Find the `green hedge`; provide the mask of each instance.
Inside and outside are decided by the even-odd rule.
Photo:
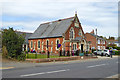
[[[115,51],[115,55],[120,55],[120,51]]]
[[[17,60],[21,61],[25,61],[26,57],[26,54],[23,53],[17,57]]]

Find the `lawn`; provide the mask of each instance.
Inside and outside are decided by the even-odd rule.
[[[36,54],[38,55],[34,54],[26,54],[26,58],[28,59],[40,59],[47,58],[47,55],[46,54],[42,55],[44,54]],[[59,58],[59,56],[57,55],[50,55],[50,58]],[[60,57],[64,57],[66,56],[62,56]],[[36,58],[36,57],[37,57],[38,58]]]

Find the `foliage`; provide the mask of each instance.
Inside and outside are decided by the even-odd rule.
[[[45,51],[42,51],[42,53],[45,53]]]
[[[7,57],[8,53],[7,48],[6,50],[6,46],[3,46],[2,51],[2,55],[3,57]]]
[[[117,47],[117,45],[115,44],[110,44],[106,47]]]
[[[108,39],[111,40],[115,40],[115,37],[110,37],[110,35]]]
[[[120,55],[120,51],[115,51],[115,55]]]
[[[18,54],[17,60],[21,61],[25,61],[26,57],[27,56],[23,53],[22,52],[19,56]]]
[[[8,29],[4,29],[2,33],[2,44],[4,47],[5,45],[8,52],[8,55],[7,56],[11,58],[16,58],[17,60],[18,56],[20,57],[22,54],[23,56],[22,51],[22,45],[24,41],[24,37],[21,35],[16,34],[14,30],[12,29],[14,28],[10,28]]]

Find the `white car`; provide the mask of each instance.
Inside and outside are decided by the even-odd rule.
[[[108,49],[104,49],[104,55],[106,56],[110,56],[110,53]]]

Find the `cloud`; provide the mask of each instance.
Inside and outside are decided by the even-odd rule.
[[[32,0],[24,0],[26,1],[20,0],[8,0],[10,1],[6,0],[2,2],[2,11],[3,17],[2,22],[3,20],[3,25],[0,26],[5,27],[12,26],[15,28],[19,28],[20,26],[21,30],[22,28],[26,31],[29,31],[34,32],[37,27],[38,27],[40,23],[49,21],[53,21],[55,20],[69,17],[74,16],[74,13],[76,10],[81,23],[83,26],[85,32],[90,31],[94,28],[96,27],[101,30],[99,30],[98,34],[106,36],[110,35],[112,36],[116,36],[117,34],[117,32],[113,32],[112,30],[114,30],[116,31],[117,27],[117,15],[118,5],[117,1],[119,0],[105,0],[107,1],[101,0],[90,0],[92,1],[84,0],[85,1],[79,0],[56,0],[39,0],[34,1]],[[19,27],[17,27],[18,25]],[[108,30],[109,28],[109,32]]]

